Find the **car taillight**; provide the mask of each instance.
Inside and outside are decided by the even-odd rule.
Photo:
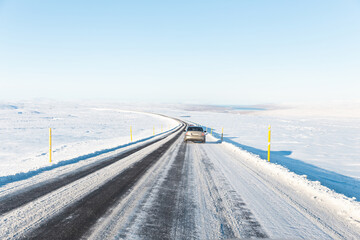
[[[202,133],[202,136],[205,136],[205,133]]]

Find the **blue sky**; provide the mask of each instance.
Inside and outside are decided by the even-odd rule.
[[[40,1],[8,1],[0,0],[0,100],[47,98],[62,100],[78,100],[82,99],[139,102],[222,104],[252,104],[298,102],[317,102],[339,100],[359,100],[360,78],[360,1],[334,0],[263,1],[249,0],[225,1]]]

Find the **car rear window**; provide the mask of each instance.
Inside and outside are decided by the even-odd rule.
[[[201,131],[202,132],[203,131],[202,127],[188,127],[187,131]]]

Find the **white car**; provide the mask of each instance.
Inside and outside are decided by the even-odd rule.
[[[186,130],[185,138],[184,141],[187,142],[187,141],[200,142],[204,143],[206,142],[206,138],[205,134],[206,130],[205,132],[202,127],[194,126],[188,126]]]

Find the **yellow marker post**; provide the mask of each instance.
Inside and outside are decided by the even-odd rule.
[[[211,134],[213,137],[213,129],[211,127]]]
[[[49,161],[51,164],[52,160],[52,131],[50,127],[49,129]]]
[[[163,126],[161,124],[161,134],[163,131]]]
[[[270,152],[271,138],[271,125],[269,125],[268,140],[268,162],[270,162]]]
[[[153,127],[153,137],[155,134],[155,127]]]
[[[223,136],[224,128],[222,128],[221,141],[222,143],[223,139]]]
[[[132,126],[130,126],[130,131],[131,143],[133,141],[132,134]]]

